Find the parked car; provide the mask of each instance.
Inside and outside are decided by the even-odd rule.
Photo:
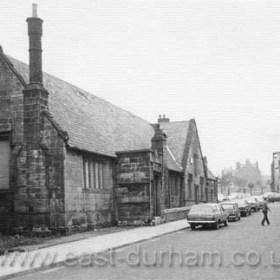
[[[259,211],[259,204],[258,199],[257,201],[254,197],[250,197],[246,199],[249,203],[252,211],[256,212]]]
[[[222,207],[222,206],[216,203],[204,203],[200,204],[197,204],[192,206],[187,216],[187,220],[190,225],[192,230],[193,230],[198,226],[200,225],[205,226],[212,226],[217,229],[219,229],[220,225],[221,224],[225,224],[223,225],[228,226],[228,218],[229,214]]]
[[[241,215],[244,216],[251,215],[251,209],[250,205],[248,201],[244,199],[240,200],[238,200],[236,201],[238,205]]]
[[[240,220],[241,216],[241,214],[237,203],[233,201],[226,201],[228,202],[224,202],[220,203],[224,210],[228,212],[229,216],[228,218],[229,220],[233,220],[235,221]]]
[[[219,203],[225,201],[230,201],[230,198],[229,197],[222,194],[218,193],[218,201]]]
[[[269,195],[268,196],[268,202],[272,202],[272,203],[276,202],[280,202],[280,194],[278,193],[274,193]]]
[[[253,196],[259,203],[259,210],[263,209],[262,208],[262,206],[264,202],[264,198],[260,195],[258,196]]]

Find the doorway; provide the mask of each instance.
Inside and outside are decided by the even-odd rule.
[[[161,176],[159,175],[155,175],[154,178],[154,206],[154,216],[160,216],[161,214],[160,200],[161,186]]]

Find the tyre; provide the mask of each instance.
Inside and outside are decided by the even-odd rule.
[[[225,223],[224,221],[224,226],[228,226],[228,219],[226,219]]]
[[[195,224],[191,224],[190,227],[191,225],[191,230],[195,230],[196,227]]]
[[[214,224],[214,229],[219,229],[220,226],[219,221]]]

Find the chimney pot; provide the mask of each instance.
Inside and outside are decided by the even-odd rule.
[[[42,69],[42,49],[41,44],[42,30],[42,26],[43,20],[38,17],[37,16],[37,4],[32,4],[32,16],[27,19],[28,26],[29,44],[29,84],[37,84],[41,85],[43,84]]]
[[[32,6],[32,17],[37,17],[37,4],[33,3]]]
[[[165,114],[163,114],[162,118],[160,114],[159,116],[158,121],[158,123],[167,123],[171,120],[168,118],[167,119]]]

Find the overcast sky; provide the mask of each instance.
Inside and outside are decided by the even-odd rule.
[[[135,114],[152,123],[156,122],[159,114],[165,114],[173,121],[196,119],[203,154],[207,156],[210,169],[218,176],[224,167],[235,166],[236,161],[258,161],[262,173],[269,175],[272,158],[272,152],[280,149],[280,1],[256,0],[211,0],[79,0],[75,1],[37,0],[39,16],[44,20],[43,33],[43,70],[84,89],[114,104]],[[5,53],[28,63],[28,42],[26,18],[31,16],[32,0],[0,0],[0,41]]]

